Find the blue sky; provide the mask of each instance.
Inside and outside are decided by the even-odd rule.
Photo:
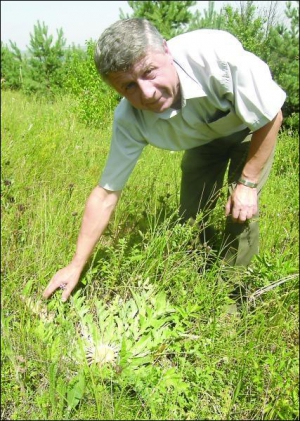
[[[84,45],[86,40],[91,39],[98,39],[101,33],[104,29],[115,21],[119,19],[119,7],[125,11],[130,13],[131,9],[126,1],[1,1],[1,40],[6,43],[10,40],[14,41],[21,50],[26,49],[26,45],[29,45],[30,37],[30,33],[33,33],[34,26],[38,20],[45,23],[50,33],[56,36],[56,30],[62,28],[64,35],[67,40],[67,45]]]
[[[30,40],[30,33],[33,33],[34,26],[38,20],[45,23],[48,28],[48,33],[53,35],[56,40],[56,30],[62,28],[68,45],[74,44],[84,46],[86,40],[92,39],[97,40],[104,29],[119,19],[119,11],[120,7],[125,13],[131,13],[132,9],[128,5],[127,1],[1,1],[1,40],[7,45],[9,40],[14,41],[21,50],[25,50]],[[215,7],[217,11],[225,3],[230,3],[237,7],[240,1],[215,1]],[[197,8],[200,10],[207,9],[208,5],[208,1],[197,1]],[[285,2],[279,2],[281,11],[283,10]],[[260,2],[267,4],[271,2]]]

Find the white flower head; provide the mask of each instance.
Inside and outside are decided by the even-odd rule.
[[[110,364],[114,364],[116,361],[118,354],[119,350],[117,346],[105,344],[101,342],[97,342],[97,343],[87,347],[86,350],[86,355],[89,366],[90,365],[94,363],[101,365],[101,366],[107,363]]]

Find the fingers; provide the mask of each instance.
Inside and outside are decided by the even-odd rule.
[[[69,298],[75,286],[75,285],[71,287],[70,286],[69,284],[64,290],[62,294],[62,302],[66,302]]]
[[[43,293],[43,298],[48,299],[57,289],[61,289],[63,291],[62,294],[62,302],[66,302],[70,296],[76,284],[70,283],[72,282],[66,283],[61,283],[58,278],[57,280],[55,277],[50,282],[46,288]]]
[[[256,215],[258,207],[257,206],[257,190],[241,185],[237,185],[233,192],[229,198],[225,207],[225,213],[228,217],[231,213],[232,220],[237,223],[244,223],[252,218]]]
[[[227,216],[231,215],[232,220],[237,223],[243,223],[246,221],[251,219],[255,215],[257,211],[257,207],[253,206],[243,206],[240,204],[235,204],[230,198],[227,203],[225,207],[225,215]]]
[[[232,212],[232,217],[233,221],[239,223],[243,223],[247,221],[248,220],[252,219],[256,212],[255,209],[246,207],[244,208],[233,207]]]
[[[48,298],[50,297],[57,288],[59,288],[61,283],[60,282],[58,278],[57,280],[57,275],[55,275],[51,280],[46,288],[43,293],[43,298],[47,299]]]
[[[43,298],[47,299],[58,289],[62,289],[62,300],[63,302],[67,301],[72,292],[76,285],[79,279],[80,273],[77,269],[76,272],[71,266],[67,266],[67,267],[60,270],[55,274],[44,291],[43,294]]]

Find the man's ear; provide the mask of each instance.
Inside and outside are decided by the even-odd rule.
[[[165,53],[170,54],[169,48],[168,47],[167,42],[164,38],[163,43]]]

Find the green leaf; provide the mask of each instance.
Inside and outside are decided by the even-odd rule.
[[[68,390],[67,395],[68,409],[69,411],[73,409],[77,406],[79,402],[82,398],[84,394],[85,388],[85,377],[83,373],[79,373],[73,380],[71,383],[72,385],[75,380],[75,383],[72,388],[72,389]]]

